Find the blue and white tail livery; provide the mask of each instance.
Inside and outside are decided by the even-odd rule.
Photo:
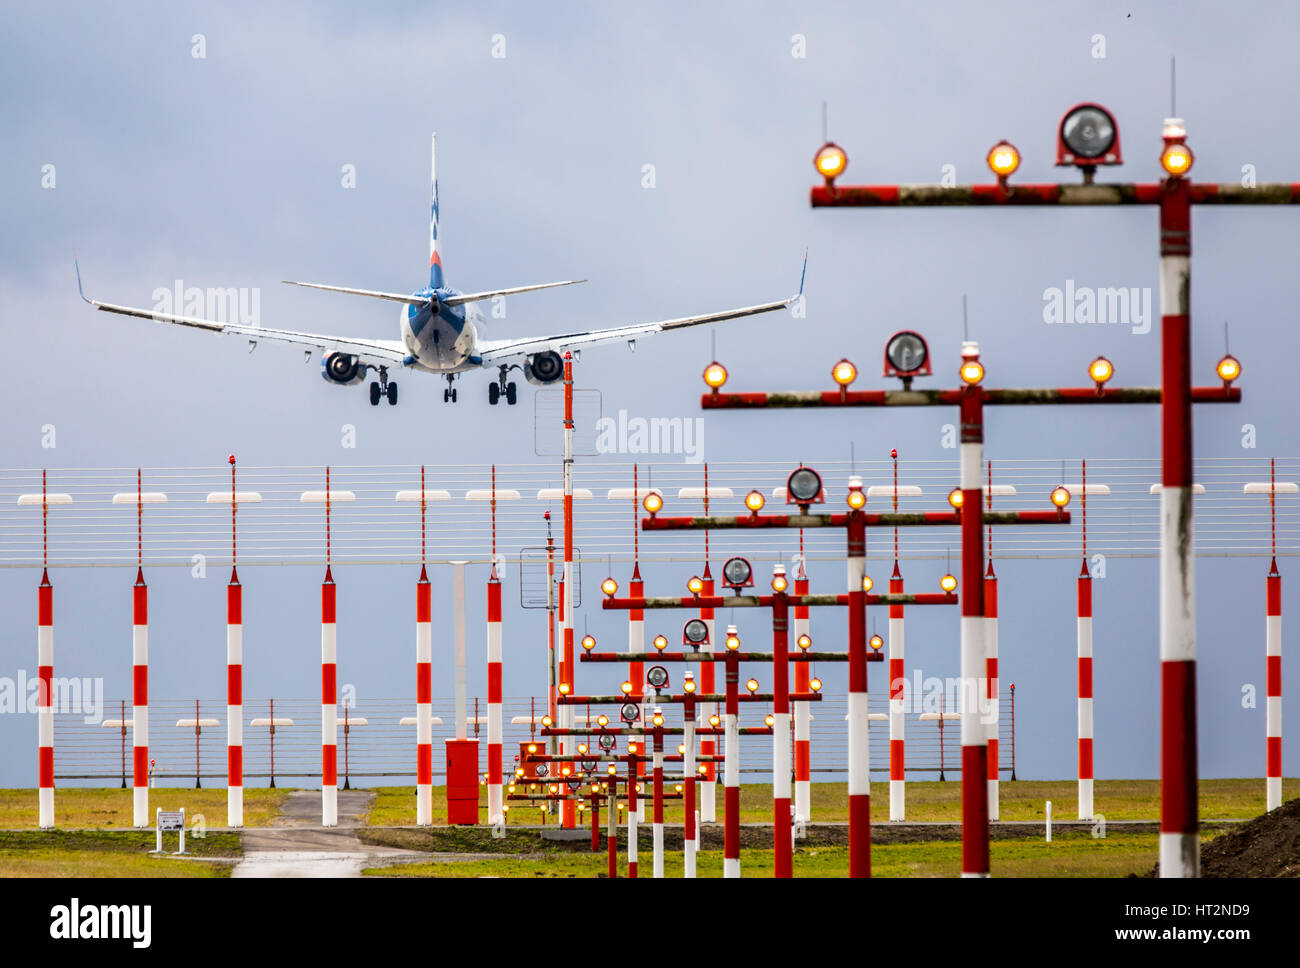
[[[489,402],[517,403],[516,385],[507,378],[511,369],[520,369],[528,381],[539,386],[555,382],[563,376],[562,353],[596,344],[623,341],[634,347],[637,338],[661,332],[771,312],[790,306],[803,294],[803,275],[798,293],[788,299],[718,312],[615,327],[501,340],[480,338],[482,315],[475,304],[480,301],[585,282],[572,280],[465,293],[446,285],[439,239],[439,201],[436,168],[436,133],[431,149],[431,193],[428,285],[409,294],[377,291],[305,282],[285,282],[293,285],[399,303],[398,338],[390,340],[340,337],[228,323],[100,302],[85,296],[77,268],[78,286],[83,299],[97,310],[245,337],[254,345],[263,340],[287,343],[321,353],[322,375],[327,382],[343,385],[361,384],[372,371],[379,377],[369,385],[372,406],[385,397],[391,405],[397,402],[397,382],[391,377],[398,368],[445,376],[444,401],[456,401],[455,377],[468,370],[496,367],[498,376],[489,386]]]

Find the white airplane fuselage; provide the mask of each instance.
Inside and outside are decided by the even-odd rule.
[[[448,374],[477,369],[483,363],[477,354],[478,327],[483,317],[473,305],[447,306],[442,301],[460,294],[450,287],[419,290],[414,295],[429,300],[422,305],[405,305],[399,312],[400,337],[409,354],[409,366],[426,372]],[[437,312],[433,311],[433,302],[437,299]]]

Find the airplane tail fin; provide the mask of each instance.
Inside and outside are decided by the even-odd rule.
[[[437,289],[444,285],[443,271],[438,244],[438,230],[439,208],[436,167],[436,132],[432,136],[431,161],[431,174],[432,192],[430,226],[430,261],[429,265],[430,279],[430,286]]]

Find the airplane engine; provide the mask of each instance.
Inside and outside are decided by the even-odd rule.
[[[355,356],[338,352],[333,352],[324,356],[321,362],[323,378],[328,382],[341,385],[354,385],[363,381],[366,375],[367,369]]]
[[[554,351],[548,351],[529,356],[524,365],[524,374],[529,383],[540,386],[553,383],[563,378],[563,362],[559,354]]]

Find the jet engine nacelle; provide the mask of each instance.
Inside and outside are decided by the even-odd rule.
[[[323,378],[328,382],[341,385],[354,385],[363,381],[366,375],[367,369],[356,356],[334,351],[324,356],[321,362]]]
[[[532,384],[541,386],[553,383],[563,378],[564,371],[563,362],[559,354],[553,350],[528,356],[523,368],[525,377]]]

